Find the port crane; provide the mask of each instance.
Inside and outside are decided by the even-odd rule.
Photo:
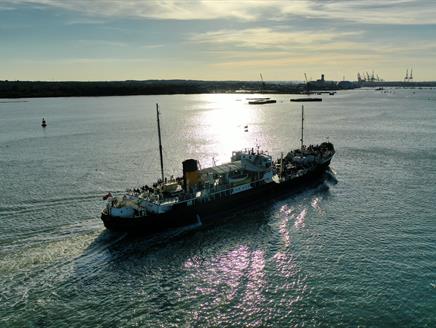
[[[262,73],[260,73],[261,83],[261,92],[262,94],[265,88],[265,83],[263,78]]]
[[[408,68],[407,70],[406,68],[406,74],[404,78],[404,82],[412,82],[413,80],[413,70],[411,67],[410,71],[410,75],[409,72]]]
[[[357,81],[360,82],[383,82],[384,80],[373,70],[371,74],[369,74],[369,72],[360,73],[359,71],[357,74]]]
[[[307,94],[311,93],[309,91],[309,84],[308,80],[307,75],[308,74],[304,73],[305,79],[306,88],[306,92]]]

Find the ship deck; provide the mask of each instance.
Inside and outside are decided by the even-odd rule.
[[[211,174],[215,174],[220,175],[236,171],[238,171],[242,170],[242,166],[241,161],[233,161],[235,162],[231,162],[211,167],[206,168],[199,170],[199,173],[203,175]]]

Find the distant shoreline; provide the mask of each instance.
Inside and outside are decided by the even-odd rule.
[[[224,93],[237,93],[294,94],[305,92],[308,87],[303,83],[281,82],[270,82],[262,83],[258,81],[212,81],[190,80],[152,80],[138,81],[133,80],[129,81],[102,81],[86,82],[66,81],[62,82],[34,81],[0,81],[0,99],[38,98],[43,97],[81,97],[106,96],[158,95],[191,94]],[[436,82],[366,82],[362,83],[343,81],[320,81],[310,81],[308,84],[310,91],[335,90],[351,89],[363,87],[436,87]]]

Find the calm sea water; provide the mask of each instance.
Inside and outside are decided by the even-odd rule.
[[[306,103],[305,137],[306,143],[320,143],[328,137],[338,150],[331,165],[334,176],[299,193],[275,200],[229,217],[220,225],[192,231],[180,229],[150,238],[135,238],[106,231],[98,217],[104,203],[100,198],[109,191],[120,192],[126,188],[153,182],[159,175],[155,113],[155,102],[161,107],[165,167],[167,174],[180,175],[182,159],[197,158],[203,167],[228,161],[232,150],[258,145],[275,156],[299,145],[301,104],[289,102],[290,96],[276,95],[277,104],[249,106],[244,95],[227,94],[82,98],[30,99],[25,102],[0,102],[0,327],[101,327],[130,326],[159,327],[248,326],[252,327],[383,326],[436,327],[436,90],[391,89],[387,94],[370,90],[357,90],[324,97],[323,103]],[[40,128],[41,117],[47,118],[48,128]]]

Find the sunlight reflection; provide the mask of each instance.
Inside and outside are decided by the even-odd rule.
[[[289,247],[291,243],[291,237],[289,231],[288,224],[289,220],[293,217],[292,213],[294,209],[289,207],[286,203],[285,205],[281,206],[280,209],[280,221],[278,229],[285,247]]]
[[[214,154],[217,164],[221,164],[229,161],[232,151],[247,148],[255,147],[257,142],[261,145],[262,141],[257,127],[262,120],[259,109],[255,107],[248,107],[245,95],[211,94],[205,94],[200,97],[205,103],[203,111],[199,113],[197,124],[199,128],[198,132],[209,142],[205,147],[209,147],[203,151],[209,154]],[[207,162],[202,165],[208,166],[212,164]],[[206,159],[206,161],[211,161],[211,159]]]
[[[214,295],[214,303],[219,304],[232,300],[236,297],[242,297],[241,307],[247,310],[252,308],[254,304],[262,304],[262,289],[265,284],[265,264],[264,251],[260,250],[250,250],[248,246],[244,245],[239,245],[238,247],[227,252],[214,259],[203,261],[198,256],[187,260],[183,265],[185,269],[191,272],[191,276],[199,280],[197,283],[196,293],[200,295]]]
[[[245,274],[246,268],[248,267],[250,259],[249,260],[250,254],[249,250],[247,246],[243,245],[237,249],[233,250],[226,256],[220,258],[219,264],[220,268],[224,271],[223,275],[226,284],[230,287],[230,291],[227,296],[227,300],[233,299],[237,294],[238,290],[240,286],[241,280]]]
[[[283,241],[286,248],[290,246],[291,244],[291,237],[289,234],[288,223],[290,218],[292,217],[291,214],[294,210],[293,208],[289,208],[289,206],[287,205],[283,205],[280,209],[280,214],[284,217],[280,220],[279,231]]]
[[[292,213],[293,209],[294,208],[288,208],[290,207],[286,204],[284,205],[280,208],[280,212],[287,216],[288,216]]]
[[[290,256],[283,252],[277,252],[273,257],[274,261],[276,262],[276,266],[278,271],[283,277],[288,278],[294,276],[298,273],[298,269],[292,255],[290,255]],[[294,285],[291,286],[294,287]],[[295,280],[294,283],[295,285]]]
[[[305,226],[304,221],[307,213],[307,209],[303,209],[298,215],[296,218],[294,226],[297,228],[300,228]]]
[[[279,231],[282,237],[283,243],[284,241],[284,245],[287,249],[290,246],[291,242],[291,238],[289,233],[288,226],[287,227],[288,220],[285,220],[281,222],[279,227]]]
[[[201,295],[207,294],[212,295],[217,293],[221,296],[215,298],[217,303],[224,301],[233,299],[237,294],[240,288],[241,280],[246,273],[247,267],[249,266],[251,253],[249,249],[246,245],[239,245],[238,247],[227,252],[214,259],[204,260],[198,256],[188,259],[183,265],[186,270],[192,271],[192,275],[200,281],[197,284],[196,292]]]
[[[320,201],[319,197],[314,197],[311,203],[311,205],[313,208],[318,210],[319,208],[320,210],[319,201]]]
[[[314,197],[311,203],[312,208],[314,208],[317,212],[319,215],[323,215],[325,212],[321,206],[320,201],[321,203],[321,198],[319,197],[314,196]]]
[[[262,290],[265,284],[265,274],[264,270],[265,266],[264,252],[260,250],[256,250],[251,254],[250,265],[248,275],[248,280],[243,299],[243,305],[245,309],[250,309],[250,312],[257,312],[263,305],[264,298]]]
[[[184,276],[189,280],[185,281],[194,287],[193,293],[189,298],[199,300],[200,304],[192,315],[197,318],[205,316],[215,309],[221,308],[224,304],[231,305],[245,320],[250,319],[253,326],[262,326],[263,321],[259,315],[264,318],[270,314],[271,309],[265,308],[265,304],[270,301],[268,297],[275,294],[280,300],[280,306],[286,307],[288,312],[292,313],[296,303],[302,301],[307,291],[306,276],[302,274],[293,255],[284,251],[279,251],[268,261],[265,250],[244,245],[237,245],[230,249],[227,249],[213,257],[208,257],[204,261],[202,256],[198,254],[187,260],[184,264],[184,268],[187,272]],[[274,266],[274,277],[279,277],[280,283],[271,289],[267,289],[268,278],[271,271],[270,265]],[[228,315],[224,314],[219,320],[227,320]]]

